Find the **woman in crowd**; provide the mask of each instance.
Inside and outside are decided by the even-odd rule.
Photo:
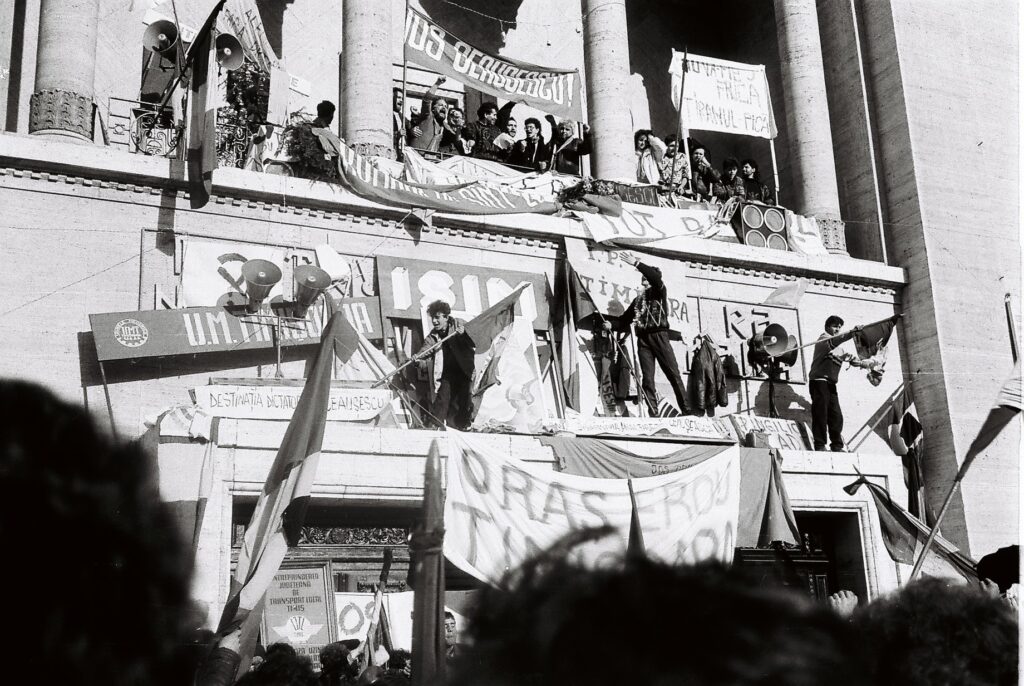
[[[746,191],[743,178],[739,174],[739,164],[735,158],[730,157],[725,160],[723,164],[723,171],[721,179],[714,186],[714,195],[724,203],[733,197],[738,197],[742,200],[746,198]]]
[[[767,185],[762,182],[760,176],[757,162],[754,159],[748,158],[743,160],[741,168],[742,174],[742,181],[745,193],[746,200],[760,202],[768,204],[774,204],[774,198]]]
[[[651,130],[637,130],[634,136],[634,144],[637,160],[636,178],[639,183],[658,185],[662,182],[659,166],[665,154],[666,146]]]

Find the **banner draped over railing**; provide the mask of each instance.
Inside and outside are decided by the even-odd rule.
[[[690,53],[687,58],[688,66],[683,104],[682,120],[687,128],[691,129],[739,134],[771,139],[777,135],[764,65],[753,65],[694,55]],[[672,60],[669,70],[671,76],[672,103],[678,105],[682,82],[684,53],[673,51]]]
[[[577,71],[547,68],[487,54],[452,35],[419,11],[411,9],[407,12],[405,32],[405,59],[459,81],[477,90],[504,99],[524,104],[554,115],[579,121],[583,119],[581,81]]]

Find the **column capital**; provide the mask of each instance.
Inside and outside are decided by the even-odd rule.
[[[33,134],[49,134],[67,136],[89,142],[93,140],[94,107],[91,96],[84,95],[59,89],[45,89],[38,91],[31,96],[30,105],[29,132]]]

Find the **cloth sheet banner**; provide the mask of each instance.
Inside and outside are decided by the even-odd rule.
[[[415,184],[398,179],[376,165],[373,160],[360,154],[345,144],[340,144],[338,151],[338,169],[343,183],[357,195],[387,205],[399,207],[429,209],[456,214],[486,215],[491,214],[556,213],[557,207],[550,195],[526,189],[519,189],[504,185],[479,182],[451,185]]]
[[[680,237],[711,238],[720,234],[724,228],[728,229],[730,225],[717,221],[717,210],[697,204],[692,207],[677,209],[664,208],[623,202],[622,215],[618,217],[602,214],[580,213],[579,217],[591,238],[598,243],[613,242],[624,245],[641,245],[661,240]]]
[[[302,386],[260,386],[222,385],[221,384],[196,387],[191,392],[197,406],[210,416],[247,419],[267,419],[290,420],[302,391]],[[397,426],[391,411],[392,391],[385,389],[361,388],[331,388],[328,401],[327,421],[368,422],[376,419],[389,420],[376,425]]]
[[[574,416],[545,422],[543,429],[552,433],[566,432],[577,435],[600,436],[660,436],[721,443],[736,443],[736,436],[728,418],[717,418],[692,416],[640,418],[636,417],[607,417]]]
[[[402,592],[385,594],[384,603],[391,633],[392,646],[397,650],[412,650],[412,621],[414,605],[414,591]],[[456,629],[461,632],[467,630],[469,622],[468,618],[478,602],[480,591],[476,590],[467,591],[445,591],[444,609],[452,613],[456,622]],[[373,594],[343,594],[348,595],[366,596],[371,609],[373,607]],[[342,609],[342,604],[338,601],[335,606]],[[349,620],[354,620],[356,616],[352,614]],[[367,628],[363,627],[364,636]],[[342,640],[347,637],[341,634]],[[339,624],[341,618],[339,609]]]
[[[771,418],[748,414],[733,414],[728,417],[734,426],[737,437],[742,442],[749,432],[765,434],[770,445],[761,447],[769,447],[792,450],[813,450],[813,442],[808,429],[805,423],[779,418]]]
[[[652,455],[639,454],[628,449],[619,441],[601,439],[554,436],[540,438],[541,443],[551,448],[562,472],[588,477],[618,479],[665,474],[690,469],[730,448],[722,446],[675,446]],[[740,448],[740,507],[735,546],[740,547],[768,546],[776,540],[799,545],[800,535],[782,478],[781,457],[773,450]]]
[[[579,547],[572,553],[585,563],[598,565],[625,552],[633,509],[627,479],[598,479],[552,471],[548,466],[514,460],[477,436],[449,430],[444,554],[456,566],[484,582],[497,583],[505,573],[575,529],[606,525],[613,526],[618,534]],[[674,564],[691,563],[707,559],[732,560],[736,540],[740,495],[740,463],[738,447],[732,446],[684,471],[632,480],[638,518],[649,556]]]
[[[684,126],[691,129],[723,132],[771,139],[776,137],[777,129],[772,110],[768,84],[764,65],[752,65],[689,54],[681,116]],[[673,106],[679,106],[682,84],[684,53],[673,51],[670,69]]]
[[[477,90],[503,99],[525,104],[556,116],[581,121],[583,117],[581,82],[578,71],[547,68],[488,54],[460,40],[415,9],[408,9],[406,17],[404,53],[406,60],[455,79]]]

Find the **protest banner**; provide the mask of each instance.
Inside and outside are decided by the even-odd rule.
[[[415,9],[409,9],[406,16],[405,39],[405,59],[419,65],[457,80],[476,90],[504,99],[528,105],[544,112],[578,121],[583,119],[581,81],[577,71],[546,68],[488,54],[460,40]]]
[[[212,417],[286,420],[291,418],[302,391],[302,386],[262,385],[233,385],[217,384],[193,388],[191,392],[196,404]],[[392,391],[388,389],[356,388],[332,388],[328,399],[327,416],[328,421],[350,421],[365,422],[375,418],[391,408]]]
[[[747,414],[733,414],[729,418],[732,422],[740,441],[750,432],[758,432],[766,435],[774,448],[795,450],[813,450],[812,443],[805,423],[779,418],[770,418]]]
[[[554,433],[570,433],[580,436],[660,436],[704,442],[727,443],[734,443],[736,439],[731,425],[727,418],[717,418],[692,416],[639,418],[641,417],[602,417],[577,416],[545,421],[544,430]]]
[[[624,245],[640,245],[662,240],[679,237],[710,238],[720,233],[728,225],[717,221],[717,210],[698,206],[680,209],[673,209],[623,203],[621,216],[617,217],[604,214],[581,213],[580,218],[592,239],[599,243],[613,242]]]
[[[334,592],[334,601],[336,612],[338,639],[342,641],[353,639],[365,641],[370,625],[377,616],[377,608],[375,604],[375,593],[365,592]]]
[[[764,65],[752,65],[689,54],[683,97],[683,108],[680,114],[686,128],[754,136],[773,140],[777,134]],[[682,84],[684,53],[673,51],[669,72],[671,76],[672,100],[674,106],[678,106]]]
[[[284,565],[274,577],[266,592],[262,628],[263,641],[267,644],[284,641],[290,644],[298,654],[308,657],[318,669],[320,648],[336,640],[336,624],[330,620],[333,616],[333,593],[329,592],[330,582],[329,563],[307,563],[302,565]]]
[[[480,580],[495,584],[502,575],[571,531],[587,527],[611,525],[617,534],[579,547],[573,554],[586,564],[597,564],[624,552],[633,509],[627,480],[590,478],[552,471],[548,468],[512,459],[476,436],[449,430],[448,441],[445,555],[454,564]],[[739,510],[739,449],[734,445],[687,470],[632,480],[637,512],[648,554],[673,564],[690,563],[708,559],[732,561]]]

